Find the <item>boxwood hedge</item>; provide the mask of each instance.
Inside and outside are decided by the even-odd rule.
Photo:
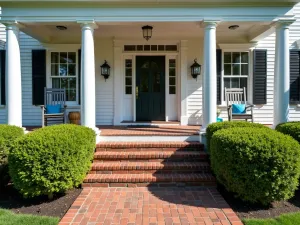
[[[295,139],[300,143],[300,122],[286,122],[288,123],[283,123],[276,126],[276,130],[280,132],[291,136]]]
[[[219,130],[212,136],[211,145],[211,166],[218,180],[228,191],[235,192],[243,200],[251,202],[259,202],[263,204],[267,204],[277,200],[285,200],[292,197],[297,187],[300,174],[300,145],[291,137],[280,133],[272,129],[248,128],[234,128]]]
[[[55,125],[39,129],[20,138],[13,144],[13,148],[8,157],[9,165],[9,171],[15,187],[26,197],[32,197],[42,195],[48,195],[51,199],[54,193],[63,192],[81,184],[86,174],[89,170],[95,147],[95,132],[89,128],[76,125],[69,125]]]
[[[244,121],[226,121],[224,122],[219,122],[211,124],[207,127],[206,131],[206,135],[207,147],[208,151],[210,151],[210,144],[213,134],[217,131],[221,129],[226,129],[236,127],[251,127],[262,128],[271,129],[261,124],[256,123],[252,123]]]
[[[21,136],[25,134],[22,128],[16,126],[6,125],[0,125],[0,188],[7,184],[9,180],[8,167],[7,156],[12,144],[15,140],[16,139]]]

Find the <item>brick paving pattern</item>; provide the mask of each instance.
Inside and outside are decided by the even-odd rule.
[[[101,136],[185,136],[198,135],[198,131],[200,130],[200,126],[189,126],[169,125],[164,125],[162,126],[144,127],[116,126],[98,126],[98,127],[101,131]]]
[[[59,225],[108,225],[112,224],[119,225],[243,225],[240,220],[215,188],[202,188],[196,187],[174,188],[140,188],[84,188],[80,195],[60,222]]]

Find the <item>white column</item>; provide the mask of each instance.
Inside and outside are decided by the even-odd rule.
[[[94,36],[93,38],[94,29],[97,26],[92,22],[82,22],[82,34],[81,57],[81,114],[81,125],[91,128],[97,131],[96,124],[96,106],[95,108],[96,103],[95,92],[95,64],[94,41]]]
[[[7,122],[9,125],[13,125],[17,126],[22,127],[22,96],[21,75],[21,71],[20,50],[18,37],[19,35],[19,29],[16,23],[10,23],[6,25],[6,40],[7,38],[6,47],[6,93],[7,115]]]
[[[217,21],[204,21],[204,53],[203,57],[204,61],[203,89],[202,93],[203,93],[202,113],[203,117],[203,121],[201,131],[205,131],[208,125],[212,123],[216,122],[217,92],[217,81],[216,76],[217,72],[216,63],[216,31]]]
[[[289,50],[289,26],[291,23],[291,21],[279,21],[276,28],[276,57],[275,61],[276,65],[275,65],[274,88],[274,120],[273,125],[274,127],[280,123],[287,122],[289,118],[289,103],[290,81],[290,70],[289,65],[290,67]]]

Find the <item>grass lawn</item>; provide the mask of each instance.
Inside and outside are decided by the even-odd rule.
[[[16,214],[8,210],[0,209],[0,225],[57,225],[59,221],[59,218],[55,217],[50,217],[38,216],[22,214]]]
[[[300,224],[300,213],[292,213],[290,214],[284,214],[276,218],[272,219],[247,219],[243,220],[244,224],[247,225],[295,225]]]

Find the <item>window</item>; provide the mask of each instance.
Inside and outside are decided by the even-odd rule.
[[[223,66],[224,70],[223,79],[224,89],[227,88],[243,88],[245,87],[247,91],[247,87],[249,72],[249,52],[224,52],[224,64]],[[225,99],[225,94],[224,96],[224,101]]]
[[[176,94],[176,60],[174,59],[169,59],[169,94]]]
[[[132,60],[130,59],[125,59],[125,94],[132,94]]]
[[[51,76],[52,88],[65,88],[66,92],[66,101],[76,102],[77,98],[77,60],[77,56],[76,52],[51,52]]]

